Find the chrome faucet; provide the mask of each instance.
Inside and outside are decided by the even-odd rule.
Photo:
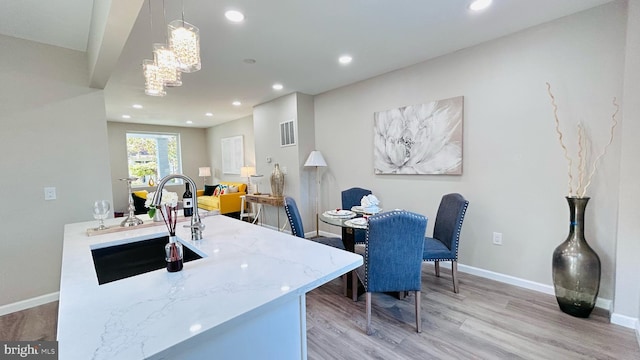
[[[202,232],[205,226],[202,223],[200,217],[198,213],[198,206],[196,193],[197,189],[195,182],[190,178],[184,175],[178,174],[170,174],[160,180],[157,187],[152,203],[156,208],[159,208],[161,203],[162,191],[166,183],[170,180],[175,178],[179,178],[188,181],[190,184],[192,189],[194,189],[193,196],[193,205],[194,209],[193,214],[191,217],[191,225],[187,225],[183,226],[191,228],[191,232],[192,240],[202,240]]]

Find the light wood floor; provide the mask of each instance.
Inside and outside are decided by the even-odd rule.
[[[640,359],[640,349],[633,330],[610,324],[603,310],[596,309],[589,319],[574,318],[559,311],[554,297],[460,272],[460,294],[453,294],[450,273],[442,268],[440,279],[433,276],[433,265],[423,264],[422,316],[423,333],[415,333],[414,308],[414,295],[400,301],[386,294],[374,294],[372,312],[374,335],[365,335],[364,295],[355,303],[343,296],[341,279],[337,279],[309,293],[307,299],[308,359],[316,359],[548,359]],[[0,340],[54,340],[56,336],[57,301],[45,305],[0,317]]]

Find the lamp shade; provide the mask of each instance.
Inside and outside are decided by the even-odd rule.
[[[199,176],[202,177],[207,177],[211,176],[211,171],[210,167],[199,167]]]
[[[240,172],[240,176],[243,177],[248,177],[256,174],[256,170],[255,167],[241,167]]]
[[[305,167],[309,166],[322,167],[328,166],[320,151],[315,150],[311,152],[304,165]]]

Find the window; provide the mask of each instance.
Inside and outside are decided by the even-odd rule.
[[[179,134],[165,133],[149,133],[130,132],[126,133],[127,141],[128,169],[129,177],[136,177],[139,179],[131,183],[134,186],[146,186],[151,179],[155,184],[160,179],[170,174],[182,173],[181,162]],[[173,179],[167,184],[182,184],[182,179]]]

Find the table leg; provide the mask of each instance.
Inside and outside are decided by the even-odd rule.
[[[343,244],[346,250],[351,252],[355,252],[355,233],[353,228],[348,228],[342,227],[342,238]],[[351,273],[348,273],[346,277],[347,279],[347,296],[352,298],[352,278]],[[365,293],[363,285],[359,283],[358,288],[358,296]]]

